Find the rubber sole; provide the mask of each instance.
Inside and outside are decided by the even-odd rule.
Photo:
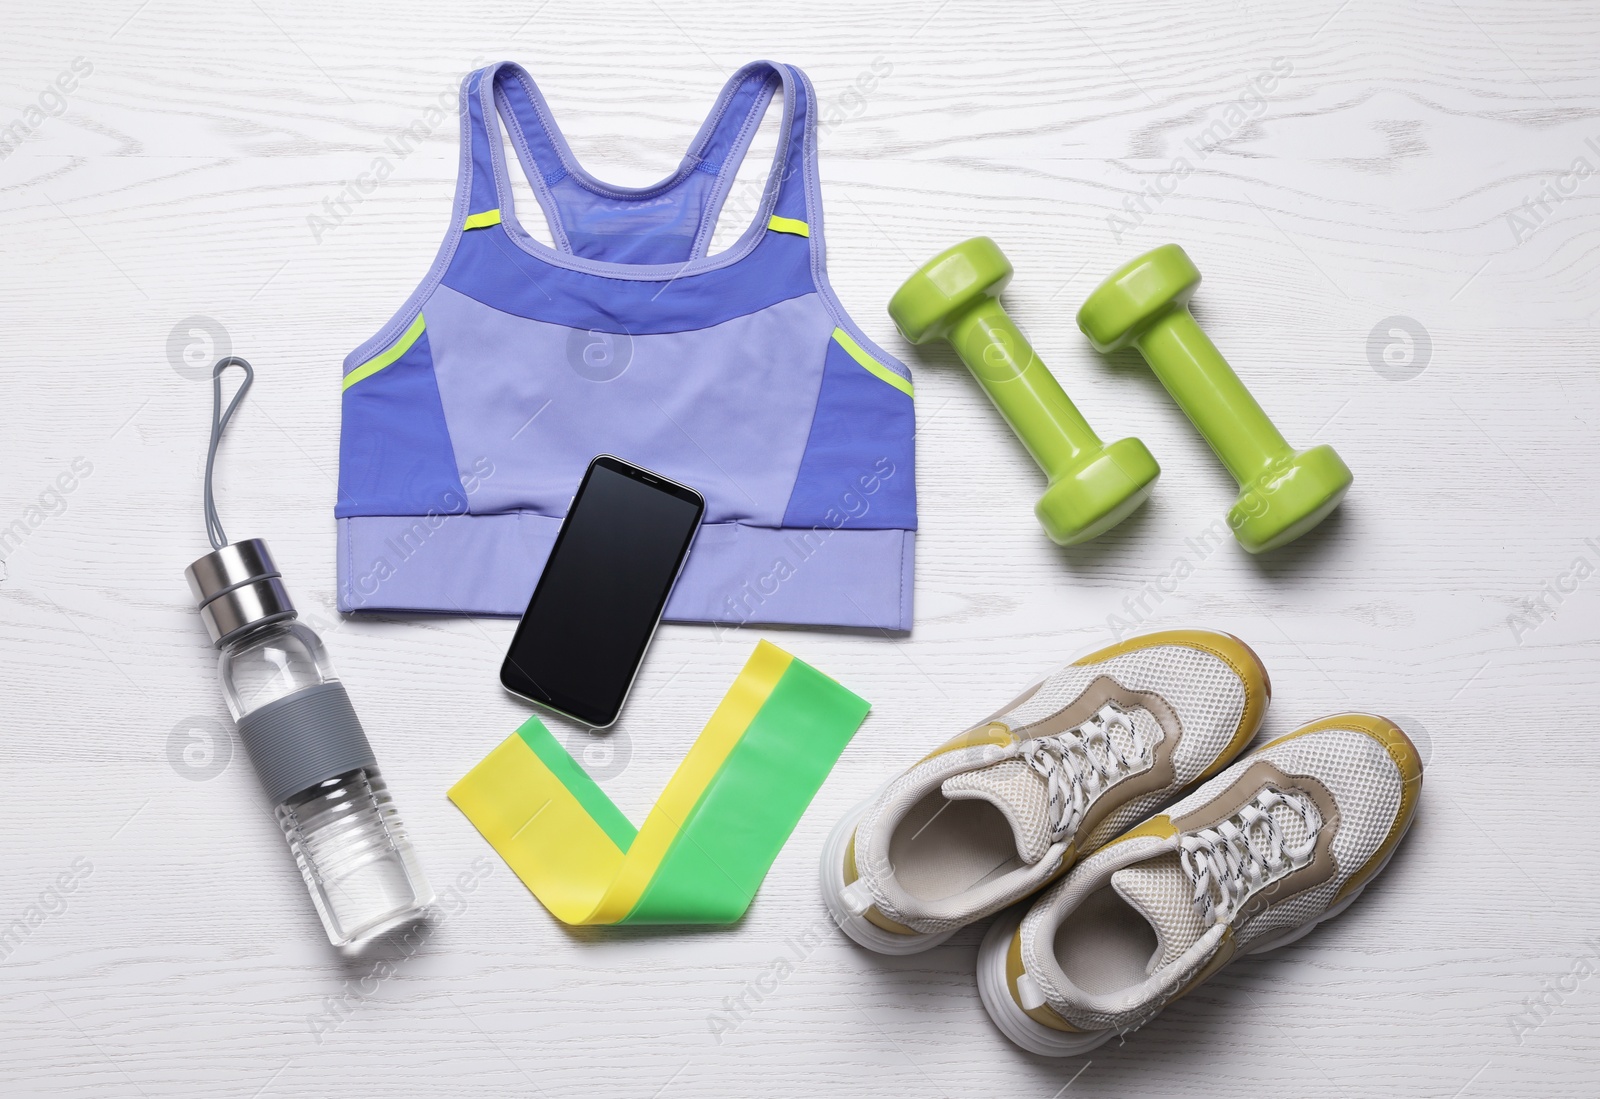
[[[1004,913],[991,927],[980,945],[977,964],[977,981],[981,999],[992,1021],[1007,1038],[1022,1049],[1042,1056],[1061,1057],[1080,1055],[1095,1049],[1120,1033],[1115,1029],[1077,1034],[1059,1031],[1043,1025],[1027,1015],[1013,997],[1008,985],[1006,967],[1011,941],[1023,917],[1022,911]],[[1359,898],[1367,886],[1381,874],[1400,846],[1398,840],[1358,890],[1313,920],[1255,944],[1241,956],[1264,954],[1291,944],[1306,936],[1318,926],[1339,915]],[[1414,821],[1414,815],[1405,824],[1400,836],[1402,841]]]
[[[844,858],[858,821],[874,799],[869,799],[848,812],[836,823],[824,846],[819,866],[820,891],[831,918],[843,933],[859,945],[881,954],[898,956],[918,953],[932,948],[951,938],[959,928],[937,933],[908,935],[887,931],[864,917],[851,914],[844,901]]]

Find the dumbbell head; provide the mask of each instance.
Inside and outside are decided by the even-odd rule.
[[[988,237],[978,237],[963,242],[940,253],[914,273],[891,298],[888,311],[901,333],[911,342],[920,344],[945,336],[953,322],[982,299],[996,297],[1010,281],[1014,269],[996,243]]]
[[[1147,325],[1173,308],[1185,305],[1201,281],[1200,273],[1183,249],[1175,244],[1167,244],[1138,257],[1117,270],[1088,298],[1078,313],[1078,325],[1099,352],[1108,353],[1125,347],[1137,339]]]
[[[1292,454],[1266,474],[1244,485],[1227,518],[1241,547],[1252,553],[1261,553],[1286,545],[1315,527],[1338,507],[1354,481],[1352,472],[1330,445],[1323,444]]]
[[[1052,540],[1063,546],[1089,541],[1114,527],[1146,502],[1161,471],[1157,462],[1139,438],[1120,439],[1083,456],[1082,460],[1063,471],[1035,504],[1036,516]]]

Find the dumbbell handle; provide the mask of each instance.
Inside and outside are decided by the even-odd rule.
[[[1240,485],[1247,485],[1263,474],[1276,461],[1292,452],[1286,441],[1186,307],[1176,307],[1150,323],[1135,341],[1155,374],[1201,432]]]
[[[1104,445],[997,300],[985,298],[975,304],[952,325],[947,338],[985,390],[990,399],[1042,469],[1054,480],[1086,451],[1099,449]]]

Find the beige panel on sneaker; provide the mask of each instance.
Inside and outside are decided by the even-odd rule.
[[[1199,807],[1172,820],[1174,827],[1181,833],[1212,827],[1237,813],[1268,787],[1305,794],[1316,806],[1323,821],[1310,862],[1261,890],[1240,909],[1235,921],[1236,926],[1271,906],[1288,900],[1331,879],[1339,870],[1330,850],[1340,824],[1338,808],[1332,794],[1322,782],[1308,776],[1289,776],[1268,760],[1258,758],[1218,795]]]

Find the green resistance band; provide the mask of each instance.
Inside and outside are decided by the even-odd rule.
[[[450,789],[449,796],[553,916],[570,925],[665,924],[727,924],[742,917],[770,866],[871,705],[821,672],[762,640],[674,774],[640,829],[632,824],[537,718],[531,718]]]

